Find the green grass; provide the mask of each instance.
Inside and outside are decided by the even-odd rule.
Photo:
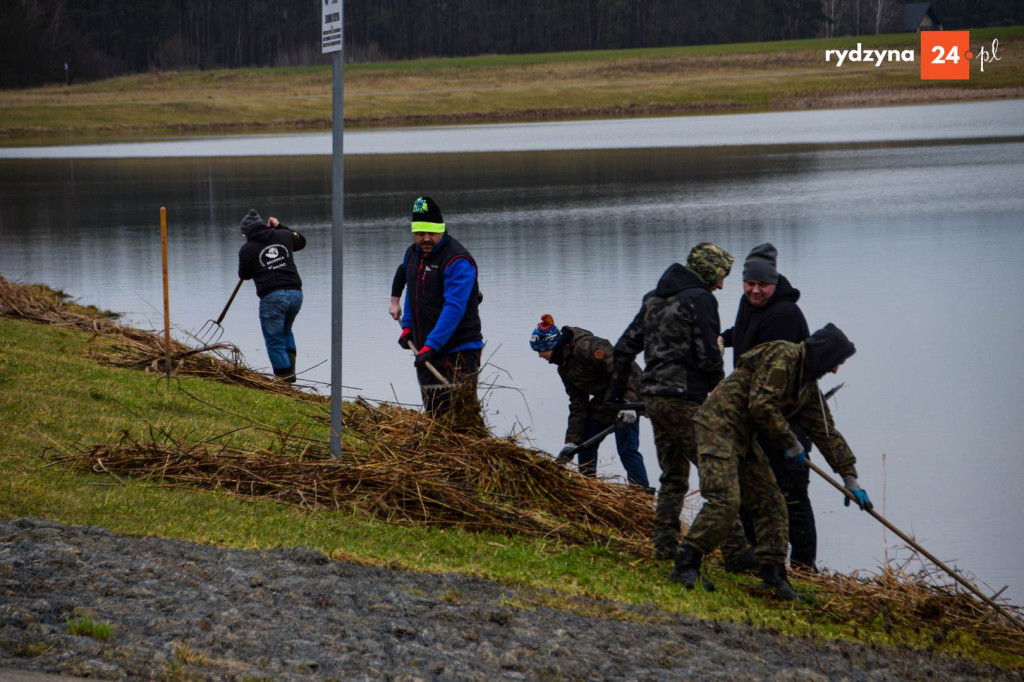
[[[74,635],[91,637],[98,640],[103,641],[109,640],[112,635],[112,630],[109,624],[95,622],[89,616],[77,616],[66,619],[67,630],[69,634]]]
[[[824,62],[825,49],[849,49],[860,43],[866,48],[919,49],[917,33],[758,43],[416,60],[346,65],[345,70],[345,110],[347,127],[499,121],[578,119],[615,116],[757,111],[920,103],[1024,96],[1024,26],[971,31],[972,47],[999,39],[1001,61],[989,64],[983,75],[973,66],[970,81],[921,81],[918,62],[881,66],[849,63],[840,68]],[[331,67],[289,67],[283,68],[150,73],[75,85],[0,91],[0,139],[6,144],[60,141],[71,136],[128,138],[141,135],[329,129],[331,113]]]
[[[825,597],[808,585],[796,585],[812,598],[799,606],[766,600],[753,594],[754,578],[726,576],[714,563],[707,571],[718,586],[716,593],[689,592],[665,578],[670,566],[623,555],[604,547],[570,548],[556,542],[434,528],[399,526],[360,514],[335,511],[310,512],[273,502],[167,486],[151,480],[124,479],[77,471],[55,460],[77,447],[111,443],[126,431],[143,440],[162,431],[197,441],[223,435],[221,441],[252,449],[271,448],[274,434],[253,426],[249,418],[283,430],[316,407],[293,399],[201,380],[181,380],[181,386],[215,408],[196,401],[147,373],[101,365],[89,356],[95,342],[85,333],[0,318],[0,409],[6,425],[0,436],[0,518],[43,517],[74,525],[95,525],[128,535],[176,538],[212,545],[250,549],[310,546],[337,560],[429,572],[456,572],[488,578],[512,585],[555,590],[509,600],[517,608],[555,607],[603,618],[656,621],[673,612],[764,627],[791,635],[858,640],[883,645],[903,644],[1010,666],[1024,667],[1020,658],[984,648],[965,631],[936,644],[929,629],[900,630],[872,621],[826,622],[819,609]],[[642,616],[620,605],[655,605],[658,610]],[[610,601],[580,602],[572,599],[581,595]],[[445,597],[457,602],[462,596],[454,591]]]

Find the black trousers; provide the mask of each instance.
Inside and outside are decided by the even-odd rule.
[[[776,445],[760,437],[759,442],[764,450],[779,487],[785,498],[789,524],[789,539],[791,547],[790,561],[795,566],[813,568],[816,560],[817,540],[815,521],[809,495],[810,470],[806,464],[799,464],[785,457],[784,451]],[[751,518],[741,510],[740,516],[744,531],[750,543],[754,544],[754,528]],[[810,441],[799,427],[793,426],[793,430],[805,448],[810,449]]]

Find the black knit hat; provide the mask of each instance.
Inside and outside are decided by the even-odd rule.
[[[743,274],[743,280],[753,280],[773,284],[777,284],[779,280],[779,274],[776,268],[777,249],[770,243],[764,243],[753,248],[748,255],[744,263]]]
[[[439,205],[431,198],[426,195],[415,200],[412,213],[412,232],[421,232],[444,233],[446,229],[443,216]]]
[[[258,212],[254,209],[250,209],[244,218],[240,221],[240,229],[242,234],[247,236],[251,234],[255,227],[265,224]]]

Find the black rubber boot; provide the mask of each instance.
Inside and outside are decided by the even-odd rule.
[[[725,562],[724,567],[727,572],[737,574],[752,571],[760,565],[754,554],[754,549],[751,545],[743,554],[736,558]]]
[[[714,591],[715,585],[708,580],[700,577],[700,568],[703,558],[703,554],[688,544],[683,543],[675,561],[675,566],[669,578],[684,585],[688,589],[694,589],[699,580],[706,592]]]
[[[296,365],[297,351],[286,351],[290,361],[290,374],[284,379],[289,383],[295,383],[296,379]]]
[[[783,564],[770,564],[762,567],[762,582],[759,587],[764,590],[772,592],[778,598],[784,600],[795,600],[800,599],[800,595],[794,591],[788,581],[787,576],[786,569]]]

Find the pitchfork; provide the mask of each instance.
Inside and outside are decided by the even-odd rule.
[[[224,318],[235,297],[240,289],[244,280],[240,279],[219,317],[215,320],[208,320],[200,330],[193,335],[202,345],[207,346],[215,344],[220,338],[224,331],[220,323]]]

